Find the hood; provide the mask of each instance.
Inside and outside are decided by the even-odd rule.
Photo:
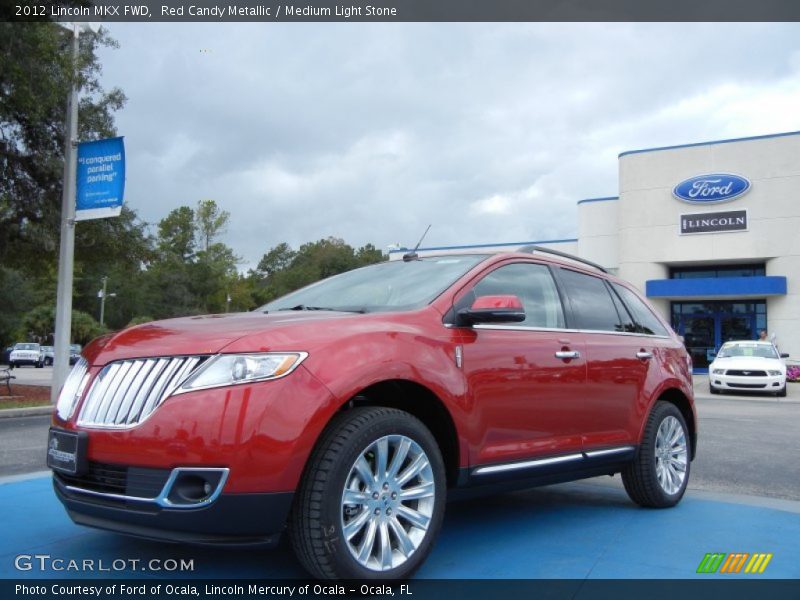
[[[726,357],[724,358],[716,358],[708,368],[728,369],[775,370],[784,370],[785,366],[782,360],[773,358],[753,357]]]
[[[320,311],[286,311],[268,314],[259,312],[222,314],[188,317],[152,322],[132,327],[97,339],[86,347],[83,354],[91,364],[100,366],[112,361],[131,358],[202,354],[215,354],[237,340],[249,336],[261,337],[260,334],[277,333],[289,329],[318,329],[320,324],[338,320],[369,317],[351,313]],[[251,351],[263,351],[269,348],[252,346]],[[277,335],[278,339],[285,342],[287,335]]]

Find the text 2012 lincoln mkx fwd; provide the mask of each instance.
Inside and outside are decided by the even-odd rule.
[[[620,472],[631,500],[645,507],[675,506],[686,489],[698,437],[689,358],[680,339],[631,286],[586,261],[534,247],[508,254],[416,256],[357,269],[308,286],[248,313],[188,317],[140,325],[100,338],[87,347],[62,389],[49,435],[48,464],[54,471],[54,489],[75,523],[147,538],[207,544],[274,543],[286,531],[300,561],[313,576],[321,578],[389,579],[408,577],[428,555],[441,525],[447,496],[462,488],[527,487]]]

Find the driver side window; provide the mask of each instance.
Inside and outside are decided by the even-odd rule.
[[[477,296],[498,295],[516,295],[524,306],[526,317],[525,321],[518,323],[518,326],[548,328],[564,328],[565,324],[562,307],[558,292],[549,269],[544,265],[529,263],[518,263],[503,266],[491,272],[478,282],[468,294],[459,302],[459,306],[470,306]]]

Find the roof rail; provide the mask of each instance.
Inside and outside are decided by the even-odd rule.
[[[575,261],[582,263],[595,268],[604,273],[608,273],[607,269],[598,264],[571,254],[556,250],[536,245],[528,245],[519,249],[519,252],[526,253],[540,252],[550,254]]]

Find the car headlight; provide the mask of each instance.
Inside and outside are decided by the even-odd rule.
[[[176,390],[174,394],[204,389],[227,386],[281,378],[291,373],[309,355],[303,352],[286,353],[221,354],[209,359]]]
[[[713,369],[713,374],[718,375],[723,375],[725,371],[723,370],[725,369]]]
[[[783,373],[779,370],[768,370],[767,372],[769,376],[779,376]]]

